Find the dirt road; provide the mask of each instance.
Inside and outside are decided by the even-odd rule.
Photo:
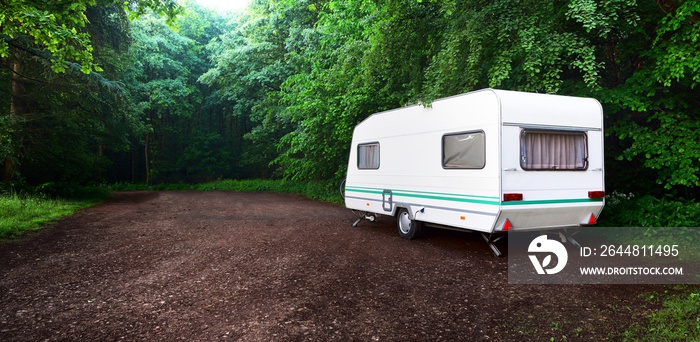
[[[29,236],[0,245],[0,341],[80,340],[85,341],[127,340],[131,341],[218,340],[270,341],[275,340],[403,341],[414,340],[601,340],[613,338],[629,324],[640,319],[651,309],[641,294],[655,287],[623,286],[553,286],[509,285],[507,281],[507,258],[495,258],[478,235],[435,230],[422,240],[408,241],[398,237],[392,220],[361,224],[359,228],[352,228],[353,214],[339,206],[311,201],[294,195],[212,192],[128,192]]]

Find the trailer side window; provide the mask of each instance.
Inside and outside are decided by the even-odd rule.
[[[443,152],[442,159],[444,168],[453,169],[480,169],[485,167],[485,134],[482,130],[477,132],[467,132],[444,135],[442,142]]]
[[[587,136],[584,132],[570,132],[539,130],[530,130],[524,129],[521,133],[521,167],[525,170],[586,170],[588,166]]]
[[[359,144],[358,147],[358,159],[357,161],[358,169],[379,169],[380,162],[379,155],[380,151],[379,148],[380,146],[378,142],[373,143]]]

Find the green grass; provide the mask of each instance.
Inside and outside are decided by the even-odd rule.
[[[626,341],[700,341],[700,286],[696,285],[680,285],[676,287],[677,292],[670,294],[667,292],[659,296],[651,295],[649,300],[661,300],[664,306],[659,310],[648,315],[646,322],[629,327],[622,337]]]
[[[149,186],[144,184],[117,184],[112,186],[110,190],[117,191],[125,191],[148,190],[156,191],[171,190],[214,191],[255,192],[265,192],[288,193],[300,194],[310,199],[334,203],[343,203],[338,191],[338,183],[331,181],[306,181],[266,180],[221,180],[212,182],[191,185],[187,184],[153,185]]]
[[[27,195],[5,194],[0,196],[0,238],[7,238],[19,236],[28,231],[36,230],[46,224],[54,221],[60,218],[71,215],[80,209],[88,207],[100,202],[103,198],[95,199],[74,200],[56,199],[51,199],[41,195]]]

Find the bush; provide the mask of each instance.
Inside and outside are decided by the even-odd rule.
[[[74,200],[80,200],[103,199],[110,196],[110,192],[109,188],[102,186],[86,186],[75,183],[49,182],[40,185],[29,191],[28,193],[40,196],[49,196],[53,198],[62,198]]]
[[[597,226],[620,227],[631,227],[630,234],[639,239],[653,240],[658,242],[689,243],[700,243],[700,232],[697,227],[700,226],[700,204],[693,201],[683,201],[666,198],[655,198],[651,196],[645,196],[638,198],[631,194],[614,193],[606,197],[606,205]]]
[[[311,199],[334,203],[343,203],[338,192],[338,184],[333,181],[299,181],[277,180],[261,180],[223,180],[193,185],[185,184],[153,185],[149,186],[144,184],[116,184],[111,187],[112,191],[161,190],[183,190],[206,191],[225,191],[248,192],[266,192],[289,193],[299,194]]]
[[[224,191],[255,192],[265,192],[294,193],[303,195],[311,199],[335,203],[341,203],[341,199],[337,191],[337,183],[330,181],[310,181],[306,182],[298,181],[274,180],[222,180],[220,181],[206,183],[193,186],[193,190],[206,191],[211,191],[215,190]]]
[[[693,201],[686,201],[674,200],[666,198],[655,198],[651,196],[644,196],[640,198],[636,198],[633,194],[614,193],[606,197],[606,207],[602,216],[603,224],[611,226],[646,227],[696,227],[700,225],[699,217],[700,211],[700,204]]]

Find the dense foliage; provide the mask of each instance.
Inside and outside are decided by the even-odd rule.
[[[0,3],[0,55],[3,67],[0,71],[0,160],[4,160],[4,184],[37,186],[45,183],[134,181],[152,183],[203,182],[217,179],[268,178],[283,177],[296,180],[337,180],[343,177],[353,126],[372,113],[487,87],[594,97],[602,102],[606,117],[606,171],[608,192],[677,196],[680,201],[697,197],[700,184],[700,99],[696,89],[700,80],[700,0],[603,0],[514,1],[434,0],[255,0],[245,13],[218,14],[187,1],[182,8],[173,1],[138,1],[86,0],[69,2],[28,0]]]

